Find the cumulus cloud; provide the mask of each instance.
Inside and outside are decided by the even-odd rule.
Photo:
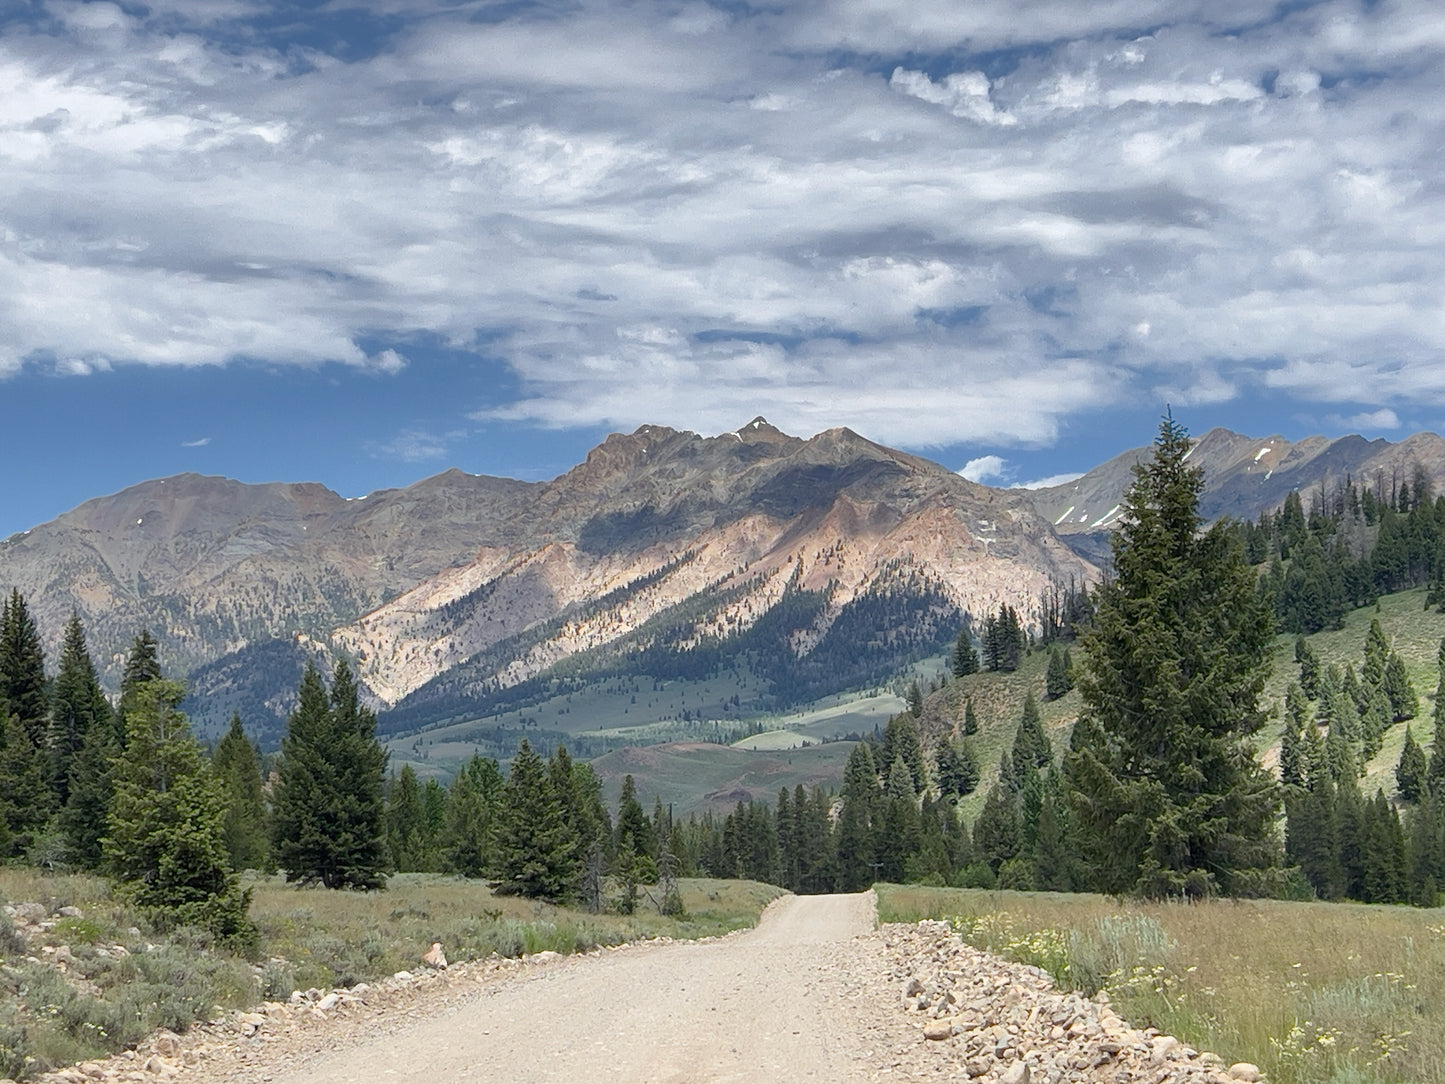
[[[485,22],[452,4],[375,4],[300,40],[263,0],[53,5],[43,26],[7,25],[0,54],[0,378],[29,366],[80,375],[116,365],[342,364],[390,375],[424,363],[422,353],[373,346],[422,338],[505,361],[518,394],[480,415],[554,426],[664,422],[720,432],[759,412],[799,433],[842,423],[896,444],[1049,442],[1065,418],[1133,395],[1184,403],[1219,403],[1262,386],[1380,420],[1406,402],[1445,405],[1445,201],[1437,139],[1445,120],[1445,29],[1428,0],[1287,5],[1268,18],[1245,0],[1040,0],[1025,21],[1004,0],[808,0],[770,8],[677,4],[509,5]],[[446,444],[417,433],[376,447],[377,453],[436,459]]]
[[[984,484],[1003,479],[1012,473],[1005,460],[996,455],[990,454],[970,460],[957,472],[968,480]]]
[[[1401,422],[1394,410],[1382,408],[1374,411],[1362,412],[1351,416],[1331,415],[1324,420],[1333,428],[1352,431],[1375,432],[1383,430],[1394,430],[1400,428]]]

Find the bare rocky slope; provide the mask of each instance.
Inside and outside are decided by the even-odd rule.
[[[951,640],[965,614],[980,615],[1006,601],[1028,613],[1050,579],[1089,578],[1093,569],[1062,544],[1023,493],[977,486],[935,463],[880,446],[842,428],[803,441],[758,420],[715,438],[653,426],[609,437],[577,467],[549,483],[528,483],[450,472],[351,502],[312,484],[250,485],[192,474],[151,482],[85,504],[53,521],[0,543],[0,581],[24,591],[52,647],[71,608],[78,609],[112,682],[131,636],[144,625],[157,634],[168,669],[188,676],[195,697],[190,710],[214,727],[236,708],[255,729],[278,726],[307,652],[353,658],[379,706],[397,708],[391,729],[419,729],[440,718],[479,717],[531,687],[610,674],[706,671],[744,655],[766,670],[765,680],[794,701],[879,677]],[[878,675],[844,664],[866,657]]]

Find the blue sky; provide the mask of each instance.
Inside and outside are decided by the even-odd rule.
[[[760,414],[799,436],[841,424],[1001,485],[1081,470],[1149,437],[1166,402],[1196,434],[1216,424],[1259,435],[1362,432],[1371,437],[1445,428],[1445,20],[1427,0],[1269,4],[1224,0],[973,0],[799,0],[771,3],[161,1],[153,3],[55,2],[6,4],[0,18],[0,537],[142,479],[193,470],[250,480],[311,480],[352,496],[448,468],[544,479],[567,469],[607,432],[652,422],[716,434]]]

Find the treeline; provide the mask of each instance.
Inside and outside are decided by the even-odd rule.
[[[1257,522],[1236,525],[1248,561],[1264,568],[1262,587],[1271,603],[1282,631],[1304,633],[1339,627],[1347,611],[1373,603],[1379,595],[1429,585],[1431,605],[1445,602],[1445,496],[1434,497],[1427,473],[1417,466],[1412,479],[1370,489],[1347,479],[1330,490],[1321,489],[1313,495],[1308,513],[1299,492],[1290,493],[1279,511],[1262,513]]]

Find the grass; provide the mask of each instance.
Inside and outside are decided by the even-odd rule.
[[[81,916],[45,919],[49,928],[24,935],[7,915],[0,914],[0,1076],[20,1079],[137,1045],[162,1026],[179,1032],[222,1009],[245,1007],[266,999],[284,999],[296,988],[347,986],[419,967],[422,952],[439,940],[452,962],[553,950],[564,954],[651,937],[696,938],[750,926],[781,889],[751,881],[680,880],[685,917],[665,917],[642,908],[635,916],[594,915],[511,897],[495,897],[484,883],[431,875],[395,875],[385,892],[351,893],[286,886],[280,877],[253,878],[251,915],[263,933],[258,963],[216,949],[205,935],[188,929],[159,934],[112,897],[105,879],[80,874],[46,874],[33,869],[0,867],[0,902],[39,902],[51,916],[61,906],[78,906]],[[64,971],[54,960],[68,953]]]
[[[1128,903],[1102,896],[878,886],[882,920],[912,922],[926,917],[954,919],[964,938],[986,950],[1047,968],[1060,985],[1090,993],[1105,988],[1118,1011],[1137,1026],[1152,1026],[1232,1061],[1250,1061],[1262,1067],[1273,1084],[1438,1084],[1445,1081],[1445,911],[1358,905],[1215,900],[1197,904]]]
[[[754,798],[773,804],[780,789],[801,784],[808,789],[820,785],[838,789],[853,742],[837,741],[802,748],[772,752],[752,752],[728,746],[699,743],[635,747],[611,753],[591,763],[604,784],[603,801],[615,809],[624,776],[631,774],[640,798],[649,809],[655,795],[679,817],[708,810],[724,813],[732,810],[738,801]]]

